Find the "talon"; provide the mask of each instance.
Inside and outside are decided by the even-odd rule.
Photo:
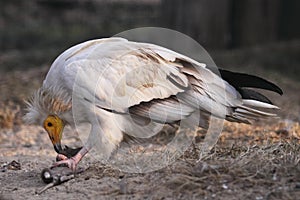
[[[54,163],[51,167],[51,169],[57,167],[62,166],[66,166],[72,170],[74,173],[76,170],[76,169],[78,162],[74,157],[69,158],[65,159],[64,159]]]
[[[67,160],[68,158],[68,157],[62,154],[57,154],[56,158],[56,162],[57,161]]]

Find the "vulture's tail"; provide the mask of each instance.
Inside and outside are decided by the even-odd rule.
[[[220,69],[219,71],[222,78],[230,84],[241,94],[243,103],[242,105],[233,109],[233,113],[225,118],[230,121],[234,121],[246,123],[250,123],[249,119],[250,120],[254,120],[258,118],[274,117],[277,115],[264,110],[273,109],[280,109],[272,103],[267,97],[260,93],[249,88],[263,89],[275,92],[281,95],[283,94],[283,91],[276,85],[262,78],[256,76],[240,73],[231,72],[229,71]]]

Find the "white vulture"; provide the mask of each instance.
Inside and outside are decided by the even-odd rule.
[[[219,118],[235,122],[249,123],[253,119],[276,116],[264,110],[278,108],[265,96],[249,88],[256,88],[268,90],[282,94],[282,90],[273,83],[256,76],[223,70],[219,70],[219,75],[211,70],[205,63],[201,63],[181,54],[157,45],[130,41],[122,38],[107,38],[88,41],[72,47],[63,52],[53,63],[41,87],[28,102],[28,111],[24,119],[29,123],[36,123],[42,125],[48,133],[56,151],[60,156],[61,160],[55,163],[54,167],[65,163],[74,170],[81,159],[96,143],[101,146],[101,153],[107,159],[118,146],[126,133],[132,136],[146,138],[153,135],[142,129],[133,129],[128,121],[128,116],[133,116],[137,121],[150,120],[154,123],[169,124],[176,124],[196,111]],[[62,134],[65,124],[75,128],[75,123],[91,123],[89,138],[82,148],[72,156],[65,156],[61,143]],[[199,120],[199,126],[206,128],[209,122],[205,120]],[[78,111],[79,115],[74,116],[74,108]],[[113,123],[117,118],[118,124]]]

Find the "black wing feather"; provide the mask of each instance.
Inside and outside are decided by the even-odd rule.
[[[278,86],[273,83],[266,80],[262,78],[252,75],[241,73],[226,71],[228,70],[219,69],[220,74],[222,78],[232,85],[232,86],[236,88],[236,89],[244,87],[257,88],[268,90],[275,92],[281,95],[283,94],[283,92]]]

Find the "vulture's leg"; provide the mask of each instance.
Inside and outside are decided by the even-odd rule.
[[[85,147],[82,147],[79,152],[75,155],[69,158],[66,155],[62,154],[58,154],[57,158],[62,160],[59,161],[54,163],[51,168],[57,167],[61,165],[66,165],[71,169],[74,171],[75,171],[78,164],[83,157],[87,154],[89,150]]]

